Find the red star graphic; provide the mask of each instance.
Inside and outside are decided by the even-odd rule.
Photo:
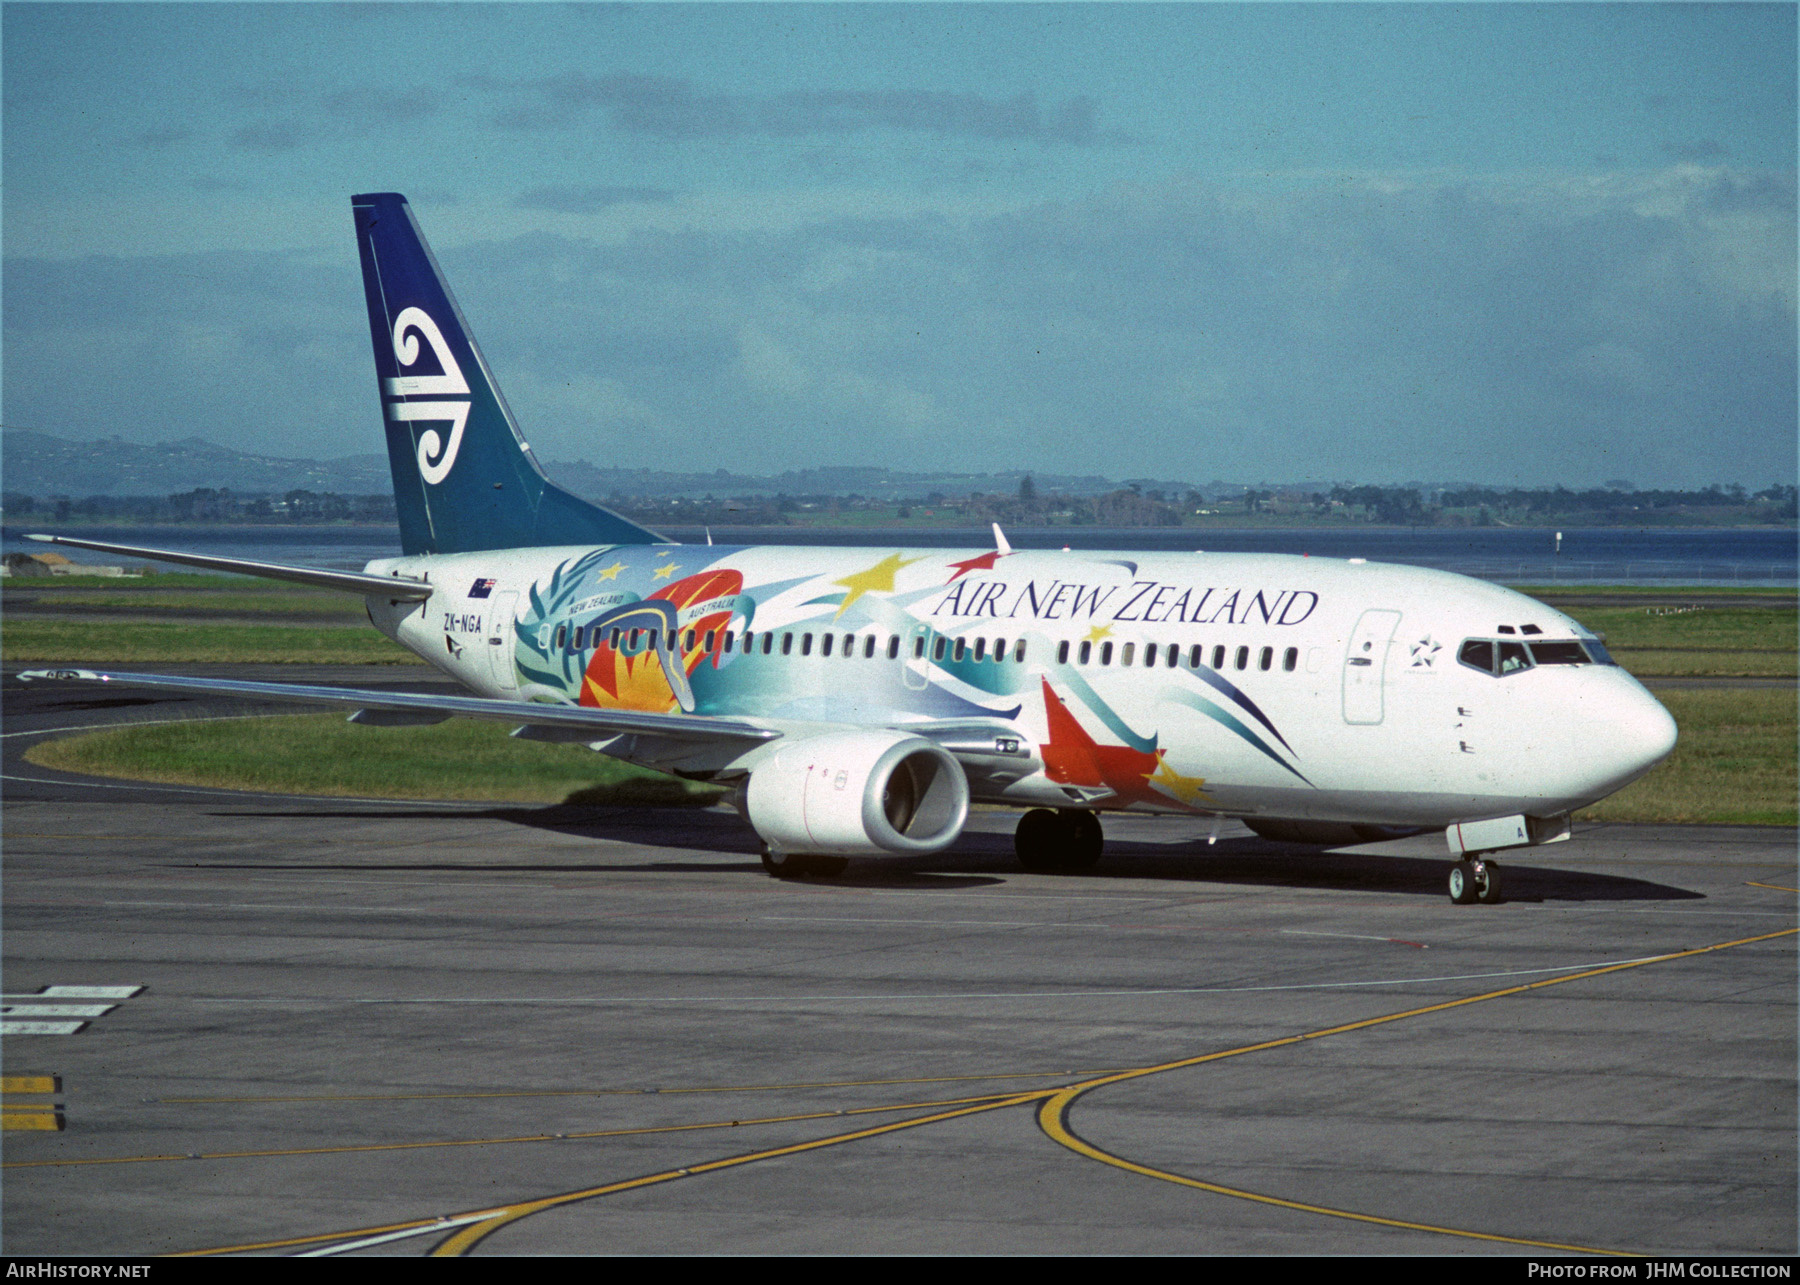
[[[950,583],[971,571],[992,569],[1000,557],[1005,556],[997,551],[991,551],[977,557],[962,561],[948,564],[959,569],[946,583]]]

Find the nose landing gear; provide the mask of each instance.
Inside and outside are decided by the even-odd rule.
[[[1483,904],[1497,904],[1501,899],[1501,878],[1498,863],[1485,854],[1475,854],[1465,857],[1454,865],[1449,873],[1448,886],[1450,898],[1454,904],[1463,905],[1479,902]]]
[[[1085,809],[1035,809],[1022,816],[1015,833],[1015,851],[1026,870],[1049,873],[1075,873],[1091,869],[1103,853],[1104,837],[1100,821],[1093,812]]]

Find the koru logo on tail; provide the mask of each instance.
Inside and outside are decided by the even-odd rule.
[[[425,430],[417,439],[417,464],[426,483],[439,484],[447,477],[455,461],[471,407],[468,386],[436,322],[419,307],[407,307],[396,317],[393,332],[394,351],[399,368],[412,366],[420,359],[420,334],[429,343],[443,373],[438,375],[403,375],[386,380],[388,397],[397,398],[422,395],[441,398],[460,394],[463,400],[388,401],[387,417],[397,422],[446,421],[452,424],[447,444],[435,429]]]

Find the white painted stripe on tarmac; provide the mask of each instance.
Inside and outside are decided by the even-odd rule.
[[[0,1005],[0,1017],[20,1019],[43,1018],[98,1018],[118,1006],[110,1004],[85,1005],[77,1004],[33,1004],[5,1003]]]
[[[68,985],[47,985],[32,993],[0,993],[0,1000],[40,1000],[59,999],[82,1000],[121,1000],[134,997],[146,988],[142,985],[109,986]]]
[[[299,1253],[294,1257],[319,1257],[332,1256],[399,1240],[445,1231],[491,1218],[505,1211],[491,1210],[482,1213],[444,1220],[428,1225],[342,1243]]]
[[[37,1035],[64,1036],[77,1034],[88,1024],[83,1021],[18,1021],[6,1020],[0,1022],[0,1036],[14,1036]]]

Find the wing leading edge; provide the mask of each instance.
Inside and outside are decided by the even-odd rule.
[[[506,723],[563,734],[592,733],[582,739],[598,740],[622,734],[695,742],[762,742],[780,737],[783,733],[738,719],[603,709],[430,694],[378,692],[349,688],[61,668],[20,672],[20,681],[47,680],[115,684],[265,698],[351,707],[382,713],[359,721],[370,723],[434,722],[454,716]]]

